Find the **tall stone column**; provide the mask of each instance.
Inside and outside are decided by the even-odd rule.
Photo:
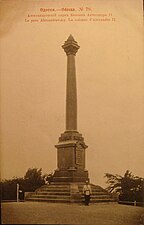
[[[77,130],[77,94],[76,79],[75,56],[77,52],[80,47],[71,35],[69,37],[62,47],[66,53],[67,57],[67,70],[66,103],[66,131],[59,136],[59,141],[57,145],[54,146],[57,148],[57,168],[55,171],[54,176],[53,178],[54,182],[84,182],[87,178],[88,180],[88,171],[85,170],[85,150],[87,147],[84,142],[84,140],[82,136]]]
[[[70,131],[77,130],[77,97],[76,78],[76,74],[75,61],[75,57],[76,53],[80,47],[71,35],[69,37],[62,47],[66,53],[67,57],[67,81],[66,100],[66,131]]]

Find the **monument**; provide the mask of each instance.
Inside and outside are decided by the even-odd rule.
[[[43,186],[38,189],[33,193],[29,193],[25,195],[25,200],[34,201],[62,202],[83,202],[84,198],[82,191],[83,186],[85,183],[85,181],[89,179],[88,172],[85,168],[85,151],[88,146],[85,144],[84,139],[81,134],[77,131],[77,97],[76,76],[75,59],[77,51],[80,47],[74,39],[72,35],[70,35],[62,47],[67,55],[67,75],[66,98],[66,129],[64,133],[62,133],[57,144],[55,146],[57,149],[57,167],[52,178],[52,182]],[[101,187],[97,185],[91,184],[92,190],[91,202],[107,202],[114,201],[113,199],[107,191]]]
[[[57,148],[57,165],[58,169],[56,170],[54,174],[53,181],[58,181],[81,182],[85,182],[88,178],[88,171],[85,170],[85,150],[87,147],[82,136],[77,130],[77,98],[76,75],[75,60],[76,54],[77,52],[80,47],[74,39],[72,35],[69,36],[69,37],[62,47],[64,50],[67,56],[67,76],[66,99],[66,131],[60,136],[58,144],[54,146]]]

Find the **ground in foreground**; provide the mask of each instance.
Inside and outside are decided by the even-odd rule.
[[[2,217],[2,224],[60,224],[64,224],[95,225],[140,225],[140,219],[143,214],[144,216],[144,208],[135,206],[120,205],[116,203],[103,203],[91,204],[88,206],[81,204],[47,203],[41,202],[10,202],[8,203],[2,203],[2,211],[1,209]]]

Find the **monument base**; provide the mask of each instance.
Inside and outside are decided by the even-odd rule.
[[[62,203],[77,203],[84,204],[83,186],[86,184],[83,182],[52,182],[52,183],[45,185],[44,185],[36,190],[35,192],[31,193],[25,193],[25,201],[49,202]],[[97,185],[91,184],[92,192],[91,198],[90,202],[93,203],[113,202],[116,201],[106,190],[101,187]]]
[[[88,180],[88,171],[77,171],[76,169],[72,169],[72,168],[65,171],[63,170],[56,170],[54,173],[53,178],[53,182],[86,182],[84,181]]]
[[[60,136],[58,144],[54,146],[57,148],[57,168],[58,168],[55,172],[53,176],[53,182],[84,182],[89,179],[88,178],[88,172],[85,168],[85,150],[87,147],[87,145],[85,145],[84,139],[81,134],[77,131],[66,131]]]

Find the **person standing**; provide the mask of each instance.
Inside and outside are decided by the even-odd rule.
[[[90,197],[92,193],[91,187],[88,180],[87,180],[85,185],[83,187],[83,192],[85,199],[85,205],[89,205],[90,199]]]

